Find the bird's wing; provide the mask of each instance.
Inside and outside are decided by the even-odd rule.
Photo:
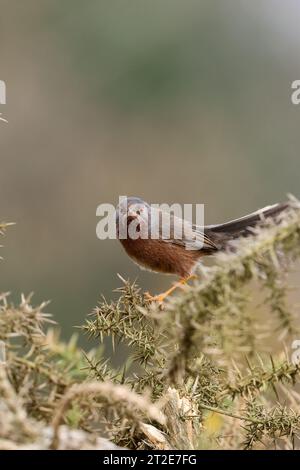
[[[196,226],[187,221],[168,213],[163,213],[161,212],[154,215],[157,219],[155,223],[159,223],[159,239],[167,243],[170,243],[181,246],[189,250],[203,250],[216,251],[217,247],[213,241],[205,233],[202,227]],[[164,216],[166,221],[170,220],[170,227],[167,227],[167,223],[164,222]]]

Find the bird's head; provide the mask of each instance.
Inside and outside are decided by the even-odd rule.
[[[148,226],[150,214],[151,210],[150,205],[141,199],[136,197],[124,197],[120,202],[117,208],[116,213],[116,220],[118,232],[121,226],[128,227],[131,222],[135,221],[135,225],[137,229],[137,231],[141,231],[141,229],[146,229]]]

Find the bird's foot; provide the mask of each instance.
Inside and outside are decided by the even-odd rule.
[[[146,300],[150,302],[158,302],[159,304],[163,304],[164,300],[177,289],[180,288],[184,288],[184,286],[190,279],[194,279],[198,277],[195,275],[190,275],[189,277],[182,279],[178,282],[175,283],[171,288],[164,292],[160,294],[153,296],[148,292],[145,293]]]
[[[165,293],[166,292],[154,296],[149,293],[150,292],[145,292],[145,294],[144,294],[147,301],[152,302],[159,302],[157,303],[162,304],[167,296],[169,294]]]
[[[178,286],[176,282],[171,288],[164,292],[157,295],[153,296],[147,292],[145,295],[148,301],[155,302],[159,302],[157,303],[162,304],[167,297],[175,290],[176,290]]]

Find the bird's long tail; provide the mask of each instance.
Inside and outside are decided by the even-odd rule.
[[[284,202],[265,207],[257,211],[240,218],[228,222],[223,224],[207,226],[205,231],[208,236],[212,239],[219,249],[224,249],[228,244],[232,240],[249,235],[253,233],[253,228],[265,222],[270,218],[276,221],[281,213],[290,207],[290,202]]]

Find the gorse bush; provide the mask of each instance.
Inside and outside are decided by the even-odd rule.
[[[115,445],[137,449],[276,449],[299,448],[300,414],[297,385],[300,369],[296,361],[291,361],[293,340],[300,338],[298,311],[289,304],[290,279],[288,273],[300,254],[300,203],[293,198],[290,210],[285,212],[278,224],[270,223],[256,230],[250,238],[237,240],[234,252],[215,255],[214,266],[199,266],[196,280],[166,301],[162,307],[149,302],[137,284],[121,278],[117,301],[108,302],[103,297],[82,327],[82,333],[99,341],[99,348],[84,353],[78,347],[74,336],[67,344],[61,341],[46,310],[47,303],[34,307],[31,298],[22,297],[19,306],[12,305],[6,293],[0,297],[0,433],[0,448],[89,448],[103,448]],[[109,358],[103,356],[103,340],[109,336],[116,350],[121,342],[128,347],[128,357],[118,369],[114,369]],[[68,441],[69,433],[79,433],[75,444]],[[6,225],[1,225],[2,234]]]

